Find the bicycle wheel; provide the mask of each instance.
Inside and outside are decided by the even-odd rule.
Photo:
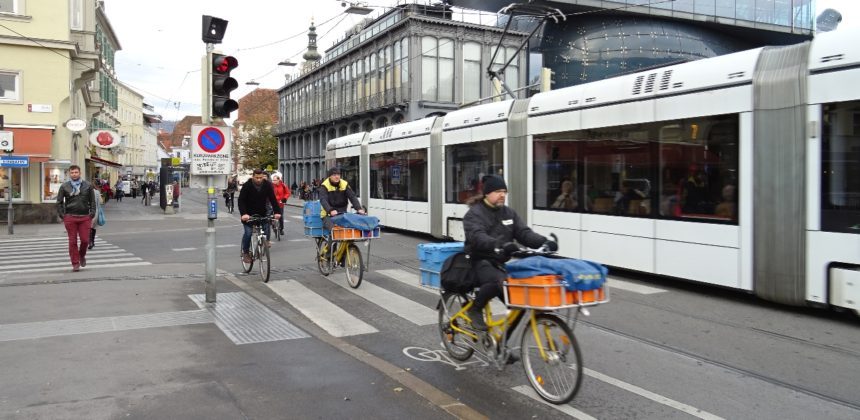
[[[316,255],[318,266],[319,272],[324,276],[328,276],[332,271],[332,266],[330,257],[328,250],[330,243],[323,238],[319,238],[318,241],[318,251]]]
[[[245,262],[244,256],[240,251],[240,256],[242,263],[243,269],[245,273],[249,273],[252,270],[254,262],[254,257],[253,253],[256,248],[256,235],[252,234],[251,239],[251,244],[248,251],[252,253],[251,257],[250,262]]]
[[[461,310],[469,301],[463,295],[454,293],[444,293],[437,306],[438,314],[438,327],[441,339],[444,346],[449,355],[454,359],[460,361],[464,361],[468,359],[472,356],[474,349],[465,342],[471,338],[456,331],[452,328],[451,317]],[[453,322],[457,326],[461,328],[467,323],[463,318],[457,318]]]
[[[582,381],[582,360],[580,350],[573,334],[569,327],[562,319],[555,315],[546,313],[536,314],[536,330],[530,326],[523,334],[521,345],[521,357],[526,375],[532,386],[543,399],[554,404],[563,404],[569,402],[577,393]],[[522,322],[529,322],[526,318]]]
[[[280,241],[281,239],[280,231],[279,230],[277,224],[277,222],[272,222],[273,226],[272,227],[273,233],[277,241]]]
[[[270,249],[262,242],[258,247],[258,253],[260,274],[263,282],[266,283],[270,280]]]
[[[364,271],[362,257],[359,249],[355,244],[350,242],[347,247],[344,257],[344,266],[345,268],[347,281],[350,287],[354,288],[358,288],[362,282]]]

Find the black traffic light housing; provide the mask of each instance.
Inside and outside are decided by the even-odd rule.
[[[239,107],[238,103],[234,100],[230,98],[230,92],[238,88],[238,83],[234,78],[230,77],[230,72],[238,66],[238,62],[236,58],[231,56],[214,53],[212,55],[212,67],[211,102],[212,106],[211,115],[223,118],[229,118],[231,112],[236,111]]]
[[[214,44],[221,43],[226,31],[226,29],[229,21],[212,16],[204,15],[202,17],[202,39],[204,43],[210,43]]]

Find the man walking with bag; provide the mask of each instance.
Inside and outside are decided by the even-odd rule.
[[[89,236],[92,220],[95,216],[96,208],[92,185],[81,178],[80,166],[72,165],[69,169],[70,179],[61,185],[57,199],[58,214],[63,221],[68,235],[70,260],[74,271],[79,271],[80,267],[86,267],[85,257],[89,243]]]

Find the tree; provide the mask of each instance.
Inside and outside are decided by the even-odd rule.
[[[245,138],[241,145],[242,157],[242,165],[247,169],[261,168],[265,169],[270,164],[273,168],[277,166],[277,153],[278,149],[277,140],[271,132],[271,123],[267,121],[256,119],[251,119],[246,122],[242,129]]]

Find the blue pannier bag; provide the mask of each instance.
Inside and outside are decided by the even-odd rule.
[[[374,216],[369,216],[351,213],[346,213],[341,215],[333,216],[331,220],[333,224],[338,226],[366,231],[373,230],[379,226],[379,219]]]
[[[573,291],[580,290],[592,290],[602,287],[606,280],[608,269],[602,265],[591,261],[575,259],[550,258],[542,256],[534,256],[510,262],[506,264],[508,275],[513,278],[525,278],[546,275],[560,275],[567,290]]]

